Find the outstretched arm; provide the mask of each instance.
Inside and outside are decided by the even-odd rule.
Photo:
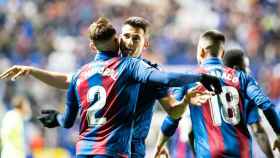
[[[164,72],[157,70],[158,71],[153,71],[150,75],[148,79],[148,82],[158,84],[162,84],[165,86],[169,86],[174,87],[183,86],[190,83],[200,82],[207,90],[212,91],[213,91],[218,94],[222,92],[222,89],[221,84],[218,78],[216,77],[205,74],[198,74],[184,73]]]
[[[266,95],[253,77],[249,76],[247,76],[247,82],[246,89],[246,93],[250,100],[252,100],[255,104],[259,108],[263,110],[265,116],[274,130],[277,135],[280,135],[280,117],[277,113],[275,107],[275,106],[270,100],[267,95]]]
[[[274,143],[274,149],[276,149],[277,148],[280,152],[280,117],[275,108],[275,106],[265,94],[253,77],[249,76],[247,76],[247,82],[246,89],[246,93],[249,98],[254,101],[254,102],[258,107],[259,108],[263,110],[265,116],[272,127],[274,131],[277,135],[278,136],[276,141]]]
[[[162,72],[154,68],[142,61],[138,60],[133,60],[132,58],[132,64],[131,62],[130,67],[131,77],[135,80],[144,83],[154,84],[162,86],[173,87],[180,87],[190,83],[201,82],[206,89],[210,91],[213,91],[218,94],[222,92],[222,89],[220,81],[217,77],[212,76],[205,74],[198,74],[184,73],[166,72]]]
[[[69,82],[67,74],[56,72],[49,71],[33,67],[29,66],[15,65],[0,75],[0,79],[8,79],[15,80],[19,77],[30,75],[41,81],[50,86],[61,89],[67,89],[69,84]]]

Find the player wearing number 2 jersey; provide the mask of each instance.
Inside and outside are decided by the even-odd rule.
[[[247,127],[248,109],[251,104],[245,104],[249,101],[252,101],[266,113],[271,113],[270,117],[273,117],[271,123],[276,133],[279,134],[279,117],[273,110],[272,104],[268,98],[263,92],[254,79],[244,73],[225,66],[222,63],[222,59],[224,52],[223,48],[225,39],[223,35],[216,31],[206,31],[200,38],[197,55],[200,66],[197,71],[202,73],[211,74],[221,78],[223,87],[222,86],[223,92],[219,95],[212,96],[207,102],[200,107],[196,106],[189,106],[194,136],[195,155],[199,158],[203,158],[234,157],[238,158],[240,157],[245,158],[252,157],[251,142],[251,137]],[[176,92],[179,96],[193,85],[189,85]],[[162,128],[163,129],[168,129],[170,125],[164,122]],[[197,87],[203,92],[204,88]],[[162,130],[164,135],[166,135],[164,130]]]
[[[118,41],[116,36],[116,32],[112,25],[105,19],[101,19],[94,23],[90,27],[91,48],[97,48],[98,52],[94,60],[83,67],[74,75],[67,92],[67,99],[65,112],[62,115],[52,111],[43,111],[46,115],[39,119],[46,127],[55,127],[59,125],[66,128],[70,128],[73,124],[79,109],[81,115],[80,132],[79,138],[76,147],[78,157],[94,157],[102,155],[104,157],[129,157],[130,153],[130,144],[134,120],[134,115],[139,91],[140,83],[146,83],[164,86],[181,86],[190,82],[202,81],[202,78],[210,81],[210,85],[220,88],[219,79],[207,75],[189,74],[167,73],[161,72],[147,64],[143,61],[139,59],[128,57],[119,58],[117,53],[118,47]]]

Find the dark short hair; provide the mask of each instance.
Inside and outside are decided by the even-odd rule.
[[[240,49],[229,49],[231,50],[227,50],[223,58],[223,61],[224,65],[232,68],[236,67],[240,69],[245,69],[244,66],[245,65],[244,62],[244,51]]]
[[[210,30],[205,32],[199,37],[202,39],[208,41],[209,44],[204,48],[207,49],[210,53],[211,55],[215,57],[218,56],[218,53],[221,47],[225,42],[225,38],[224,34],[216,30]]]
[[[147,34],[148,34],[149,30],[150,23],[145,19],[141,17],[131,17],[127,18],[124,22],[125,26],[126,24],[131,26],[134,27],[140,28],[143,29],[144,33]]]
[[[111,24],[107,18],[103,17],[102,17],[97,20],[97,21],[92,23],[89,28],[89,38],[94,42],[98,42],[107,41],[107,40],[112,38],[116,33],[116,31],[112,24]]]

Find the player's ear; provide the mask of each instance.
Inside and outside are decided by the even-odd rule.
[[[146,37],[144,43],[144,48],[146,48],[150,47],[150,43],[148,39]]]
[[[96,50],[97,52],[97,49],[94,43],[95,42],[90,41],[89,46],[91,49],[92,50],[95,52]]]
[[[222,60],[223,58],[225,53],[224,49],[222,50],[220,56]]]
[[[200,57],[202,59],[204,59],[205,58],[207,53],[205,49],[203,48],[201,48]]]

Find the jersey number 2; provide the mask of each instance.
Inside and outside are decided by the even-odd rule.
[[[236,88],[231,86],[224,86],[222,87],[223,91],[221,94],[217,95],[211,97],[209,103],[210,101],[210,108],[212,120],[214,125],[219,126],[221,126],[222,122],[221,118],[222,119],[227,123],[233,125],[239,124],[240,120],[240,119],[239,98],[239,94]]]
[[[102,125],[106,123],[106,118],[104,117],[98,117],[98,118],[95,116],[97,112],[103,108],[105,106],[106,102],[106,90],[101,86],[93,86],[95,87],[91,87],[88,92],[87,95],[88,102],[89,102],[91,106],[87,111],[87,118],[89,127],[98,126]]]

